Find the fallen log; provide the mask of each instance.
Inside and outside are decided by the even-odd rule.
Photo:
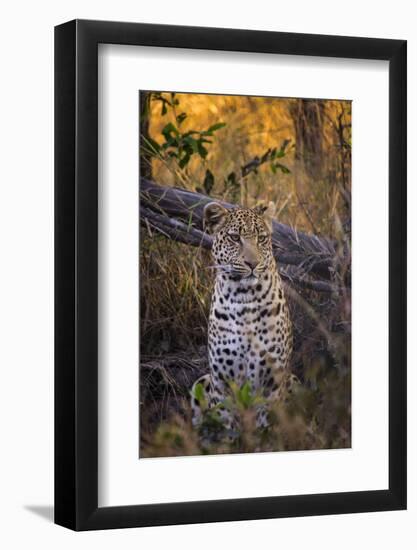
[[[195,246],[200,246],[210,250],[212,243],[212,237],[203,231],[202,223],[204,206],[213,199],[203,194],[183,189],[163,186],[153,182],[145,178],[141,178],[140,187],[140,223],[148,229],[162,234],[171,239]],[[294,228],[273,220],[273,252],[283,277],[301,287],[322,292],[337,292],[337,286],[331,282],[333,274],[337,268],[345,259],[340,257],[340,248],[330,239],[300,232]],[[227,208],[233,208],[233,205],[224,201],[219,201]]]

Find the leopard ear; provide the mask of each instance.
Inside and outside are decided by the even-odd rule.
[[[205,231],[212,234],[216,233],[222,226],[224,224],[225,218],[228,212],[223,206],[218,203],[214,202],[210,202],[204,207],[203,222],[203,226]]]
[[[268,206],[264,206],[258,207],[262,209],[258,214],[262,216],[265,223],[270,231],[272,232],[272,222],[275,216],[276,212],[275,204],[271,201],[272,202],[269,202]]]
[[[261,216],[263,216],[264,212],[267,210],[268,206],[263,204],[258,204],[260,205],[256,205],[252,210],[258,215]]]

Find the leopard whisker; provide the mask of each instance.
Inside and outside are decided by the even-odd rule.
[[[216,269],[221,270],[225,272],[229,272],[231,271],[231,267],[229,265],[225,264],[220,264],[216,265],[206,266],[206,269]]]

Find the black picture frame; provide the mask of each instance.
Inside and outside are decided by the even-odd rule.
[[[97,21],[75,20],[55,27],[55,523],[76,530],[85,530],[332,514],[406,509],[406,111],[406,41],[212,28],[203,28]],[[98,353],[97,346],[98,324],[98,73],[98,45],[103,43],[279,54],[381,60],[389,61],[389,489],[383,490],[286,496],[112,507],[98,507]]]

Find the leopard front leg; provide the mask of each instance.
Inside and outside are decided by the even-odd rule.
[[[204,419],[204,411],[211,410],[215,418],[217,418],[222,427],[221,432],[225,431],[228,435],[224,438],[231,440],[230,432],[236,431],[236,422],[231,412],[226,409],[223,403],[226,396],[219,385],[215,385],[209,373],[197,379],[192,388],[191,395],[192,425],[197,428],[200,428]]]
[[[258,406],[256,421],[258,428],[268,428],[270,424],[269,412],[271,407],[275,403],[279,401],[287,403],[293,392],[301,383],[297,376],[287,371],[277,372],[275,376],[268,379],[264,388],[264,395],[267,402]]]

